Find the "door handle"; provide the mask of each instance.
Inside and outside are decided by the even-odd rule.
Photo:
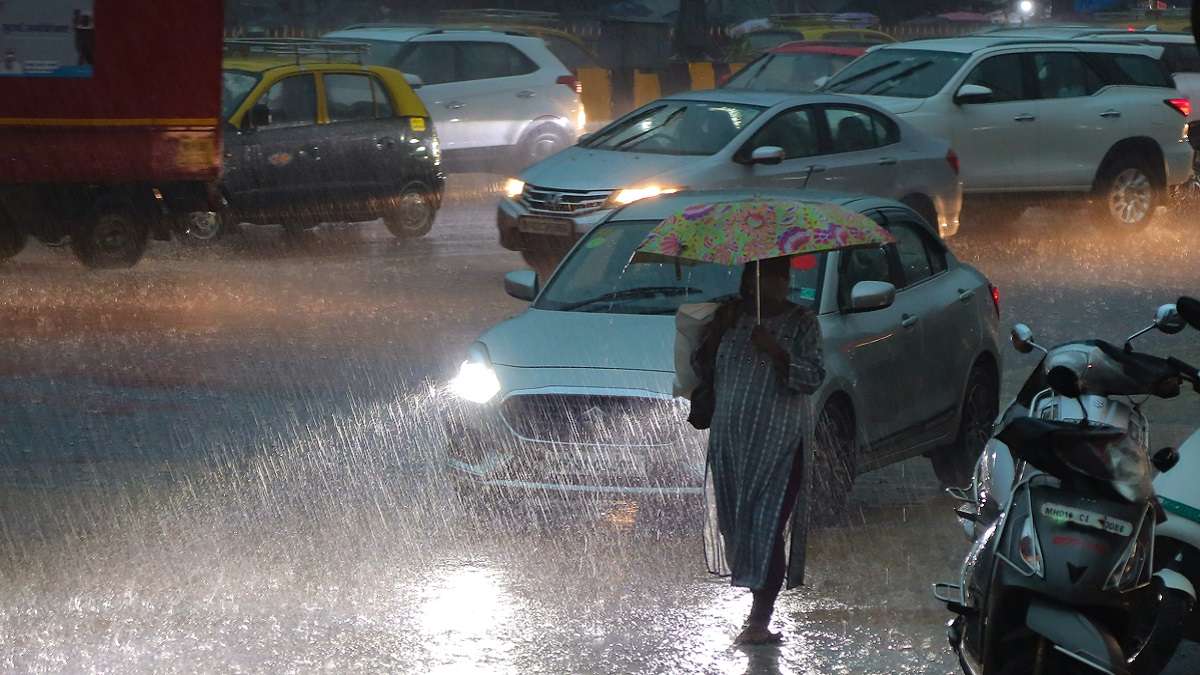
[[[901,326],[904,328],[910,328],[916,325],[919,319],[917,316],[905,314],[902,318]]]
[[[1114,118],[1119,118],[1123,115],[1121,112],[1114,110],[1108,110],[1100,113],[1100,117],[1105,118],[1113,119]]]
[[[806,170],[814,174],[819,173],[823,173],[828,169],[822,165],[810,165]]]
[[[898,161],[896,158],[890,157],[884,157],[879,160],[879,165],[884,166],[892,166],[897,165]]]
[[[959,301],[965,303],[971,301],[975,296],[975,290],[958,289],[959,295],[958,297]]]
[[[536,96],[537,92],[532,90],[524,90],[517,92],[516,97],[525,99],[532,98]]]
[[[452,101],[445,104],[445,109],[456,110],[461,109],[465,107],[465,103],[458,101]]]
[[[1029,114],[1022,114],[1014,117],[1014,121],[1021,122],[1031,122],[1037,120],[1036,116]]]

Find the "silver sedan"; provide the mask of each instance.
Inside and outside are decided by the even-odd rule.
[[[445,459],[458,485],[515,490],[616,493],[688,493],[701,491],[704,477],[704,437],[686,425],[687,402],[673,397],[675,314],[680,304],[712,301],[736,294],[742,270],[709,264],[627,263],[636,247],[662,218],[691,204],[757,198],[829,201],[877,220],[897,237],[896,245],[808,256],[793,262],[792,300],[817,310],[824,339],[826,381],[811,399],[819,413],[818,469],[829,472],[824,481],[843,495],[855,474],[918,455],[928,455],[942,480],[963,485],[988,436],[998,405],[999,375],[998,325],[999,293],[980,272],[956,259],[929,225],[914,210],[889,199],[780,191],[715,191],[684,193],[640,201],[616,211],[583,238],[541,290],[533,271],[510,272],[505,287],[512,296],[533,302],[527,311],[488,330],[472,347],[448,389],[455,404],[445,434]]]
[[[547,275],[575,241],[618,207],[649,196],[688,189],[735,188],[803,188],[890,197],[909,205],[944,238],[957,233],[962,197],[957,156],[946,142],[927,135],[889,112],[861,99],[829,94],[800,95],[739,90],[717,90],[677,94],[650,103],[507,181],[497,218],[501,245],[522,252],[527,262]]]

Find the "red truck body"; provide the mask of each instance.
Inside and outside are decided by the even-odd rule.
[[[220,173],[220,125],[223,6],[221,0],[94,0],[94,64],[91,76],[0,76],[0,184],[213,181]],[[0,25],[0,50],[4,49],[10,26]]]

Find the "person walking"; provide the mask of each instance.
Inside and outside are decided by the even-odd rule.
[[[808,398],[824,380],[821,334],[815,312],[789,301],[791,262],[785,256],[746,265],[742,278],[740,298],[719,308],[693,358],[693,368],[710,387],[712,412],[709,430],[708,463],[722,555],[718,555],[720,572],[727,572],[733,585],[750,589],[754,598],[751,610],[736,642],[740,644],[761,644],[782,641],[782,635],[769,629],[777,597],[784,585],[790,589],[803,583],[807,496],[804,492],[804,443],[810,422]],[[784,541],[790,520],[790,545]]]

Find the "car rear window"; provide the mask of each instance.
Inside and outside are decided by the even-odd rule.
[[[801,53],[797,54],[768,54],[737,73],[724,84],[725,88],[765,91],[813,92],[818,88],[816,82],[819,78],[831,76],[853,60],[852,57],[829,54]]]
[[[1174,82],[1165,63],[1147,56],[1135,54],[1118,54],[1094,53],[1089,55],[1089,59],[1095,68],[1104,74],[1106,80],[1112,84],[1169,88],[1174,88]]]
[[[887,96],[907,98],[927,98],[939,92],[962,66],[968,55],[961,53],[913,49],[885,49],[868,53],[837,73],[825,87],[827,91],[850,94]]]

